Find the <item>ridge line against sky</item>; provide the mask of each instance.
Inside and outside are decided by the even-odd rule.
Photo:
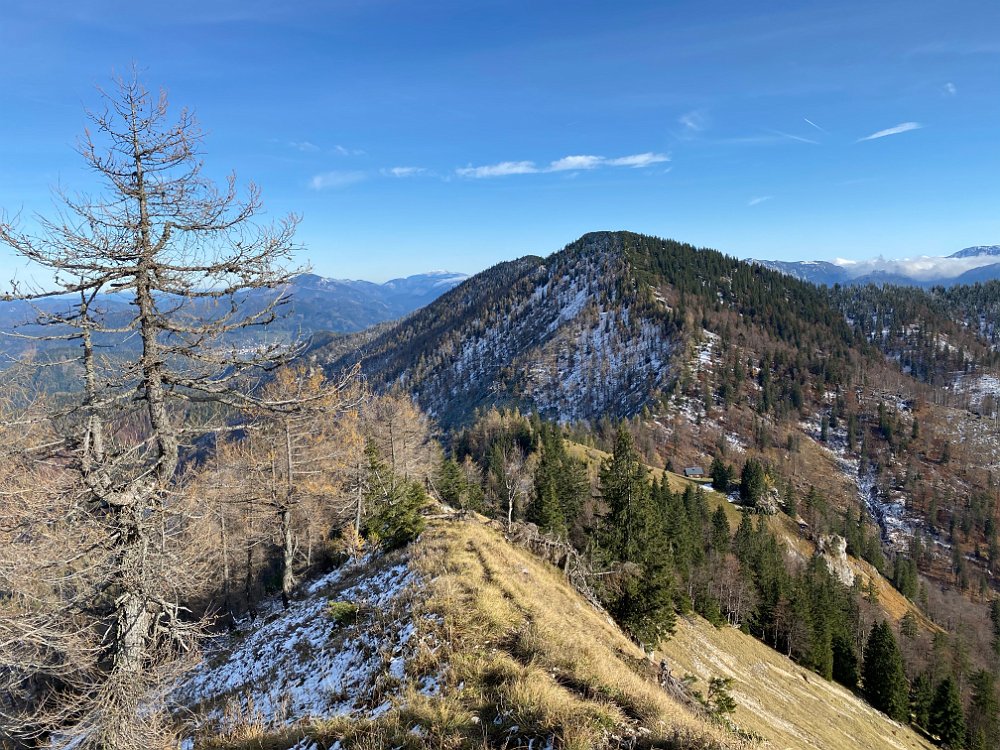
[[[193,107],[208,133],[204,147],[207,170],[218,179],[231,169],[262,186],[265,203],[275,217],[292,210],[305,216],[298,237],[316,271],[324,276],[382,281],[437,267],[473,272],[508,258],[552,252],[590,230],[626,229],[713,247],[735,256],[786,260],[946,255],[963,247],[1000,241],[1000,156],[994,124],[1000,116],[1000,6],[963,0],[947,5],[902,2],[775,5],[769,12],[737,2],[630,2],[614,8],[599,2],[483,2],[305,1],[284,6],[259,0],[175,1],[168,9],[104,0],[88,3],[8,1],[0,31],[0,89],[8,115],[0,121],[0,208],[26,217],[50,211],[50,186],[93,188],[72,146],[85,125],[83,109],[99,102],[94,89],[136,61],[150,86],[166,86],[175,107]],[[0,254],[0,274],[24,273],[9,254]]]

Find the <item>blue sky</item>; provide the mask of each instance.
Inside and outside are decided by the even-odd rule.
[[[972,244],[1000,243],[1000,4],[993,2],[555,2],[332,0],[321,2],[174,0],[168,3],[5,1],[0,30],[0,207],[25,216],[50,210],[50,185],[83,186],[89,179],[72,147],[84,124],[83,107],[98,104],[95,87],[136,62],[150,85],[167,87],[173,104],[194,109],[208,133],[204,148],[208,168],[259,182],[270,213],[299,212],[303,257],[322,275],[380,280],[433,268],[472,272],[524,253],[548,254],[591,229],[629,229],[710,246],[741,257],[791,259],[945,254]],[[0,253],[0,273],[7,277],[18,264]]]

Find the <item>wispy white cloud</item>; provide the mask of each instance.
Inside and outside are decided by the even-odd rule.
[[[900,124],[874,133],[865,137],[859,138],[857,142],[869,141],[907,132],[919,129],[923,127],[920,123],[914,122],[905,122]]]
[[[785,139],[815,145],[819,145],[818,141],[800,136],[799,136],[776,130],[770,131],[771,132]]]
[[[983,255],[957,258],[934,256],[921,256],[910,258],[888,259],[882,257],[862,260],[834,259],[833,263],[845,269],[851,278],[877,273],[908,276],[922,281],[954,278],[972,269],[994,264],[997,260],[996,256]]]
[[[399,166],[380,170],[381,174],[394,177],[401,178],[417,176],[423,174],[427,171],[425,168],[408,166]]]
[[[944,94],[948,96],[957,96],[957,88],[955,84],[951,82],[944,83],[943,90]]]
[[[322,190],[343,188],[366,180],[366,173],[359,171],[346,171],[338,170],[321,173],[312,177],[309,182],[309,187],[314,190]]]
[[[805,122],[817,130],[825,134],[829,132],[808,118],[803,118],[804,122]]]
[[[292,148],[304,152],[315,152],[320,150],[317,145],[309,141],[291,141],[288,145]]]
[[[547,170],[553,172],[572,170],[586,170],[595,168],[602,165],[605,161],[604,157],[591,155],[574,155],[564,157],[558,160],[551,162]]]
[[[349,148],[339,144],[333,147],[333,152],[341,156],[362,156],[366,154],[365,150]]]
[[[522,174],[533,174],[591,170],[604,167],[621,167],[642,168],[670,161],[670,154],[651,152],[645,152],[621,157],[609,158],[596,155],[571,155],[552,161],[546,166],[539,166],[533,161],[506,161],[491,165],[469,166],[457,169],[456,174],[461,177],[488,178]]]
[[[708,125],[708,118],[706,113],[702,110],[692,110],[681,115],[678,119],[678,123],[687,131],[695,133],[704,131]]]
[[[764,196],[754,197],[749,200],[747,204],[750,207],[758,205],[765,202],[773,199],[773,196],[767,195],[769,196]]]
[[[470,166],[457,169],[456,173],[460,176],[478,178],[498,177],[519,174],[525,174],[538,173],[538,169],[532,161],[505,161],[493,165],[477,166]]]
[[[649,152],[637,154],[607,160],[607,164],[614,166],[621,166],[639,168],[670,161],[671,157],[670,154]]]

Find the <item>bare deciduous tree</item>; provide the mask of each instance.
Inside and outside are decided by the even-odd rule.
[[[278,545],[280,549],[281,593],[283,604],[288,608],[295,583],[295,564],[299,537],[305,537],[308,551],[313,530],[309,520],[321,521],[324,527],[340,528],[353,513],[353,502],[341,492],[352,467],[359,460],[363,445],[357,423],[358,409],[364,399],[364,393],[358,386],[356,367],[335,380],[328,380],[321,368],[300,366],[282,368],[264,391],[267,402],[297,402],[302,406],[294,411],[262,409],[253,427],[261,436],[255,442],[257,456],[250,451],[251,461],[264,462],[268,480],[260,483],[258,490],[268,488],[268,494],[261,500],[272,509],[278,524]],[[307,551],[307,565],[312,558]]]
[[[364,412],[364,431],[387,462],[394,474],[404,479],[424,480],[440,462],[440,449],[438,443],[434,440],[430,420],[415,404],[410,396],[400,393],[387,393],[370,400]]]
[[[182,477],[187,445],[210,429],[227,428],[241,410],[261,406],[254,390],[255,376],[292,355],[288,342],[247,343],[239,332],[273,321],[282,295],[257,291],[282,286],[292,277],[282,266],[291,259],[294,215],[274,225],[259,225],[260,195],[255,185],[241,198],[233,175],[221,190],[204,175],[199,154],[202,133],[187,110],[171,120],[166,94],[150,94],[134,75],[116,81],[78,149],[104,189],[99,195],[58,193],[60,206],[55,218],[38,218],[38,233],[22,233],[9,218],[0,219],[0,241],[54,276],[54,290],[38,291],[15,288],[13,296],[33,300],[71,292],[80,301],[65,312],[48,313],[39,323],[79,346],[77,395],[47,410],[45,424],[51,435],[22,457],[32,476],[48,472],[52,484],[13,488],[7,496],[56,514],[65,539],[83,538],[62,551],[54,540],[38,560],[21,560],[22,567],[34,567],[39,590],[4,593],[0,641],[32,622],[35,646],[3,652],[0,678],[21,697],[0,707],[7,731],[76,739],[75,747],[114,750],[162,747],[168,742],[157,691],[171,679],[184,655],[196,646],[199,627],[184,611],[185,532],[190,508]],[[56,540],[53,528],[33,524],[13,533],[26,534]],[[110,297],[128,303],[128,314],[111,314]],[[277,410],[296,408],[291,400],[267,404]],[[32,576],[28,569],[13,583],[21,585]],[[25,507],[10,517],[24,522]]]

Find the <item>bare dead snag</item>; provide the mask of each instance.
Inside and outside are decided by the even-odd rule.
[[[43,290],[16,288],[9,297],[32,301],[71,291],[81,301],[64,312],[46,313],[40,324],[78,346],[79,394],[44,413],[53,440],[41,457],[60,475],[60,489],[46,499],[67,511],[67,529],[85,528],[92,548],[78,558],[81,574],[53,551],[53,565],[74,576],[72,585],[52,583],[43,600],[55,603],[63,591],[63,611],[35,606],[38,597],[24,597],[20,622],[39,617],[36,631],[60,646],[46,651],[49,662],[66,662],[58,691],[28,690],[17,706],[0,705],[1,722],[13,735],[53,733],[79,740],[75,747],[115,750],[161,747],[170,740],[160,713],[160,692],[198,643],[199,625],[184,613],[185,539],[189,507],[182,472],[185,443],[209,429],[233,426],[247,410],[295,411],[295,398],[264,403],[256,388],[258,375],[289,360],[298,350],[292,342],[264,340],[250,347],[234,338],[242,331],[272,322],[282,305],[297,218],[292,215],[272,226],[257,224],[261,192],[252,184],[241,199],[232,175],[221,189],[203,175],[199,149],[203,136],[189,111],[171,118],[165,93],[152,94],[132,74],[103,95],[103,109],[89,113],[91,123],[78,150],[105,190],[99,196],[60,194],[56,218],[38,218],[38,233],[22,233],[9,218],[0,218],[0,241],[54,277],[54,284]],[[27,654],[0,666],[0,680],[18,687],[37,683],[45,667]],[[108,295],[128,301],[128,314],[111,314]],[[251,309],[244,304],[253,291],[275,289]],[[15,615],[0,608],[0,637]],[[98,354],[98,340],[113,348],[112,356]]]

